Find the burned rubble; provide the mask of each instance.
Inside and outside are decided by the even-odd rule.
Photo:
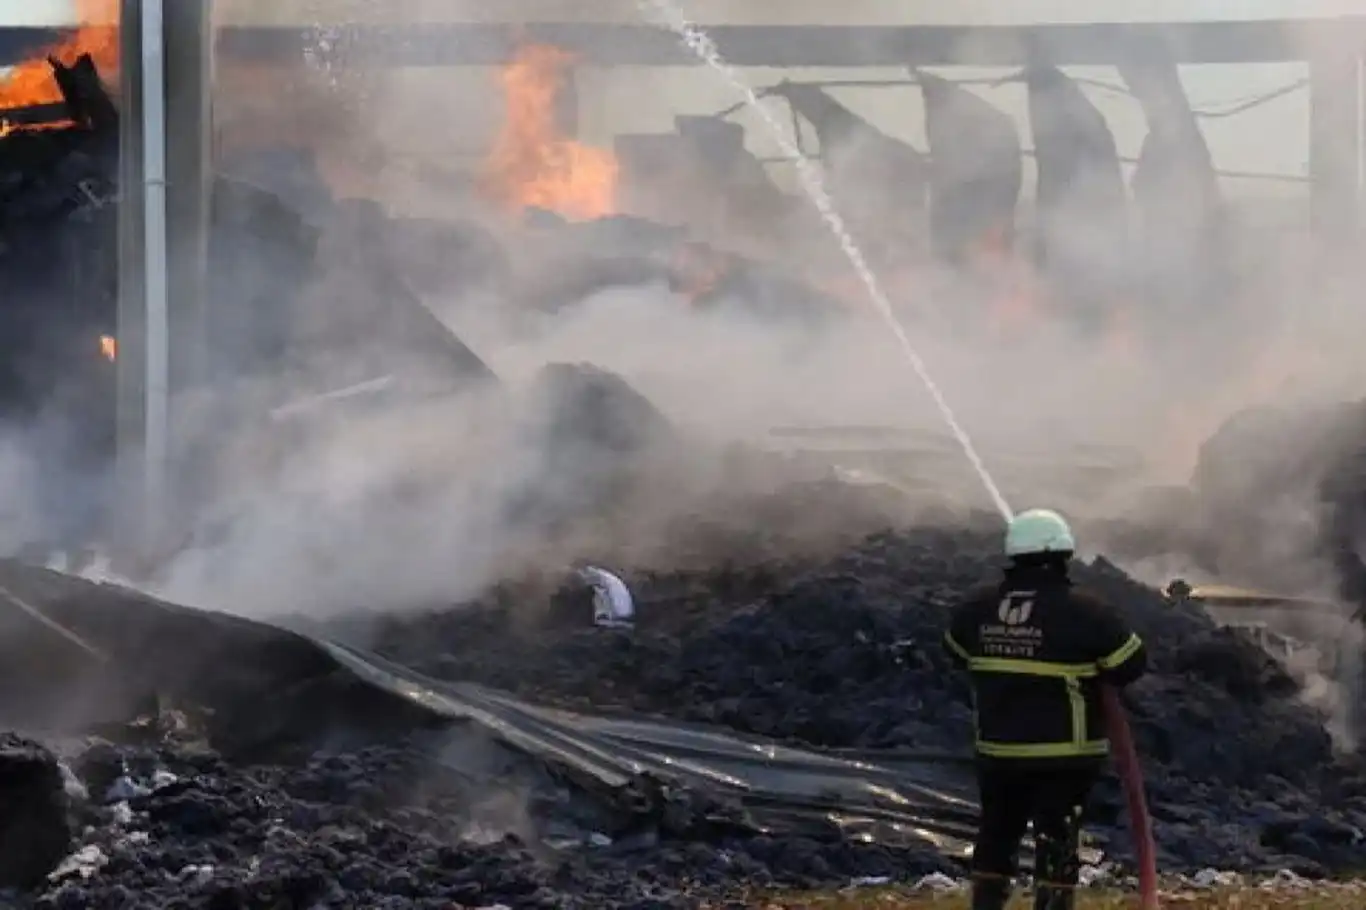
[[[157,723],[155,736],[123,726],[61,753],[87,794],[65,797],[78,835],[55,878],[15,898],[20,907],[105,906],[136,894],[158,906],[258,907],[360,900],[365,906],[688,907],[750,889],[841,884],[860,876],[912,879],[931,872],[961,873],[958,861],[927,846],[866,843],[841,831],[766,831],[726,795],[636,780],[615,791],[592,786],[560,765],[491,742],[463,724],[425,730],[330,670],[318,678],[291,645],[222,618],[214,635],[195,633],[188,610],[140,607],[139,595],[7,575],[8,585],[96,625],[117,653],[140,639],[147,654],[179,648],[174,670],[145,667],[162,688],[220,706],[213,716]],[[957,596],[997,568],[996,522],[984,515],[971,523],[876,534],[820,565],[789,555],[781,535],[705,569],[624,572],[640,606],[635,630],[593,629],[589,607],[566,592],[541,605],[508,591],[498,598],[433,614],[332,623],[324,630],[438,679],[478,683],[587,716],[650,715],[817,749],[820,754],[884,762],[955,761],[965,757],[971,725],[966,686],[939,648],[944,614]],[[1351,872],[1366,858],[1366,765],[1335,752],[1322,722],[1279,666],[1239,632],[1224,630],[1190,603],[1171,602],[1099,559],[1078,569],[1081,580],[1118,604],[1153,647],[1154,673],[1133,689],[1131,705],[1154,814],[1162,869],[1292,870],[1312,877]],[[1113,781],[1102,790],[1089,822],[1095,845],[1123,864],[1129,856],[1123,801]],[[588,386],[613,384],[587,370],[579,379]],[[49,817],[63,801],[50,788]]]
[[[73,798],[63,806],[84,830],[60,865],[54,857],[34,882],[0,879],[0,900],[23,910],[68,907],[138,906],[256,908],[285,906],[566,908],[695,907],[705,900],[723,903],[743,890],[837,883],[856,876],[901,876],[952,866],[876,846],[759,835],[702,838],[662,819],[686,820],[693,810],[683,804],[615,839],[585,826],[584,809],[567,808],[567,788],[534,769],[504,770],[496,780],[433,766],[431,743],[417,740],[349,751],[323,750],[298,765],[242,768],[203,748],[168,744],[148,750],[96,742],[71,756]],[[49,773],[62,769],[49,753]]]
[[[75,551],[88,547],[105,522],[114,453],[118,352],[118,110],[89,54],[70,64],[47,60],[61,102],[0,111],[0,279],[7,289],[0,307],[6,330],[0,334],[0,418],[22,428],[33,459],[53,466],[38,486],[43,518],[28,530],[32,549]],[[399,273],[393,246],[408,239],[399,222],[369,203],[334,199],[318,178],[316,162],[285,154],[270,166],[326,198],[293,198],[239,163],[212,176],[204,333],[215,340],[203,350],[202,378],[214,388],[247,389],[231,404],[215,399],[207,424],[263,426],[272,407],[289,407],[302,394],[307,398],[375,380],[403,386],[409,397],[448,393],[497,380],[482,359],[438,320]],[[214,460],[217,444],[198,438],[186,441],[190,475]],[[309,303],[328,272],[349,284],[318,313]],[[472,250],[483,238],[464,229],[439,239]],[[272,397],[257,390],[278,385],[287,376],[290,390]],[[196,476],[178,480],[186,490],[202,483]],[[88,489],[73,497],[72,477]]]
[[[41,744],[3,733],[0,737],[0,798],[6,808],[0,819],[0,889],[12,887],[31,889],[42,884],[48,874],[70,851],[73,838],[63,778],[55,756]]]
[[[118,665],[124,689],[162,692],[134,720],[81,725],[96,734],[53,736],[53,750],[13,737],[0,752],[0,788],[24,788],[23,812],[6,815],[29,852],[9,852],[0,891],[6,906],[30,908],[118,906],[135,897],[151,906],[275,907],[316,905],[422,907],[690,907],[749,888],[812,887],[864,876],[904,876],[957,870],[957,863],[924,845],[899,847],[841,837],[831,825],[822,834],[763,829],[728,799],[638,776],[606,789],[551,755],[519,751],[471,723],[435,724],[330,663],[298,637],[261,625],[153,602],[138,593],[6,564],[5,589],[36,602],[103,650],[97,655],[70,648],[46,668],[52,689],[81,694],[80,667]],[[6,665],[0,672],[7,686],[19,670]],[[32,646],[51,634],[34,627]],[[117,700],[107,683],[98,694]]]
[[[126,686],[177,692],[189,702],[219,706],[156,737],[104,730],[119,746],[95,743],[62,753],[90,796],[69,806],[80,832],[60,879],[24,893],[33,906],[95,906],[126,892],[252,908],[293,895],[314,903],[342,889],[377,906],[436,906],[437,900],[521,906],[689,906],[748,888],[836,884],[860,876],[917,877],[934,871],[961,872],[956,860],[929,847],[863,843],[837,831],[762,831],[729,796],[681,787],[662,799],[644,781],[611,791],[457,727],[429,729],[329,670],[314,681],[316,661],[234,619],[209,636],[194,630],[192,617],[148,609],[134,592],[88,591],[77,581],[6,576],[10,591],[92,624],[79,632],[106,642],[120,665],[138,653],[166,655]],[[774,523],[768,541],[690,570],[624,572],[640,607],[635,630],[593,629],[589,607],[567,591],[540,605],[511,590],[486,604],[465,604],[437,614],[332,623],[326,631],[436,678],[485,684],[538,703],[599,715],[660,716],[870,761],[952,761],[965,755],[971,730],[965,680],[950,667],[938,644],[945,610],[999,562],[996,522],[984,515],[973,523],[874,535],[821,565],[793,553]],[[1223,630],[1189,603],[1171,603],[1101,560],[1080,569],[1082,580],[1119,604],[1154,648],[1155,672],[1133,691],[1132,706],[1166,871],[1292,869],[1308,876],[1350,871],[1366,856],[1366,769],[1335,752],[1321,722],[1280,667],[1239,633]],[[1097,801],[1090,828],[1097,846],[1122,863],[1129,854],[1119,789],[1112,782]],[[613,390],[613,379],[580,369],[576,381],[618,397],[614,417],[651,424],[647,403]],[[810,508],[809,487],[785,494]],[[838,510],[838,489],[831,489],[821,510]]]
[[[688,907],[750,887],[838,885],[858,876],[911,877],[960,867],[932,850],[863,845],[834,832],[820,838],[678,822],[678,804],[656,804],[647,823],[634,828],[626,811],[572,795],[575,788],[540,767],[471,782],[464,762],[447,785],[431,744],[396,745],[391,730],[375,745],[318,743],[243,756],[161,744],[122,747],[131,783],[110,800],[107,770],[78,754],[91,802],[74,806],[88,825],[56,880],[24,892],[17,907],[114,906],[136,895],[159,906],[261,907],[349,900],[363,906]],[[758,527],[754,563],[738,559],[694,571],[626,573],[642,609],[634,632],[594,630],[588,610],[504,598],[499,604],[460,605],[438,615],[367,623],[362,644],[439,679],[480,682],[538,702],[594,713],[615,710],[705,724],[845,754],[964,754],[971,733],[967,690],[938,647],[944,614],[957,595],[995,569],[997,534],[986,517],[975,527],[881,533],[818,567],[790,557]],[[1156,671],[1134,691],[1133,705],[1164,869],[1294,870],[1310,876],[1352,871],[1366,858],[1366,769],[1335,752],[1320,718],[1299,700],[1296,684],[1250,641],[1098,562],[1083,569],[1083,579],[1119,604],[1154,648]],[[582,368],[551,372],[587,390],[572,396],[582,407],[614,395],[628,415],[628,430],[659,423],[658,417],[610,376]],[[1094,808],[1091,829],[1109,856],[1128,858],[1126,823],[1118,790],[1112,783]],[[295,721],[276,709],[241,713],[237,722],[287,728]],[[607,417],[599,429],[604,453],[635,446]],[[478,792],[510,794],[510,808],[482,804]],[[337,700],[324,691],[299,703],[314,707]],[[423,783],[417,793],[386,781]],[[685,808],[711,798],[687,793]],[[338,624],[337,638],[358,634]]]
[[[53,405],[84,418],[112,405],[98,394],[108,366],[100,357],[100,336],[114,333],[116,266],[114,236],[118,138],[117,117],[88,56],[69,68],[53,60],[53,76],[65,99],[64,104],[0,112],[0,276],[7,290],[1,307],[7,329],[0,337],[0,412],[11,419],[31,418],[42,404]]]
[[[692,907],[752,888],[807,887],[962,870],[960,862],[926,842],[894,845],[839,829],[828,806],[817,833],[764,827],[729,795],[637,777],[609,791],[548,760],[491,741],[466,720],[443,725],[376,693],[275,629],[251,647],[171,623],[172,606],[143,644],[165,664],[135,670],[138,695],[153,695],[152,721],[101,723],[101,737],[46,744],[7,733],[0,742],[0,904],[22,908],[151,907]],[[641,608],[634,630],[596,630],[579,592],[561,591],[543,601],[532,586],[422,616],[367,618],[309,628],[440,680],[483,684],[550,707],[661,718],[755,736],[829,756],[964,764],[972,730],[968,689],[939,646],[946,611],[962,592],[996,570],[999,546],[992,519],[875,533],[817,564],[793,548],[788,518],[805,513],[830,523],[855,494],[840,484],[810,484],[776,493],[743,534],[702,549],[680,548],[678,569],[622,567]],[[1294,679],[1248,638],[1096,561],[1080,568],[1081,579],[1118,604],[1153,649],[1155,668],[1130,697],[1165,869],[1287,870],[1318,876],[1359,870],[1366,859],[1366,764],[1339,752]],[[497,380],[480,358],[438,322],[394,264],[404,229],[487,267],[486,282],[504,288],[511,267],[479,231],[399,222],[369,203],[313,198],[306,212],[248,181],[218,177],[214,186],[213,312],[253,312],[215,327],[226,365],[269,371],[290,355],[282,303],[304,293],[319,253],[352,266],[334,274],[357,295],[351,323],[328,322],[318,332],[386,340],[364,377],[419,356],[443,390]],[[87,62],[69,70],[54,65],[72,127],[0,136],[0,275],[24,277],[7,309],[55,298],[86,304],[62,337],[90,340],[112,333],[111,108]],[[667,421],[619,378],[590,366],[551,366],[537,382],[547,407],[537,442],[564,465],[547,471],[586,495],[554,500],[563,490],[527,490],[526,514],[571,522],[618,494],[623,462],[646,447],[673,442]],[[814,324],[840,310],[834,300],[759,265],[707,249],[695,269],[665,259],[681,241],[663,226],[606,217],[564,230],[589,247],[594,234],[648,233],[651,249],[520,290],[546,309],[604,287],[664,279],[703,309],[729,304]],[[947,259],[962,258],[971,238],[1009,230],[1020,187],[1019,144],[1004,116],[923,75],[934,146],[975,131],[993,140],[986,154],[933,156],[935,237]],[[1118,788],[1110,781],[1093,810],[1090,829],[1110,858],[1129,861],[1127,822]],[[36,400],[20,341],[5,335],[0,390],[21,403]],[[101,629],[120,646],[138,637],[133,622],[111,601]],[[21,269],[57,247],[71,252],[48,272]],[[106,384],[109,370],[93,344],[63,360],[88,359]],[[0,677],[44,669],[30,659],[0,662]],[[693,517],[679,539],[703,541],[714,526]],[[319,364],[320,386],[354,380]],[[94,595],[74,589],[55,598],[69,604]],[[194,705],[166,707],[166,687]],[[84,679],[96,689],[111,679],[103,669]],[[75,274],[81,289],[54,287]],[[1344,518],[1338,545],[1355,533]],[[335,317],[338,295],[322,295]]]
[[[63,102],[0,111],[0,283],[6,289],[0,302],[0,420],[29,426],[37,456],[65,476],[88,476],[99,471],[112,451],[114,432],[114,372],[112,359],[116,310],[117,114],[88,55],[68,66],[54,59],[49,63]],[[41,532],[50,539],[72,536],[76,527],[93,523],[101,498],[93,492],[76,505],[61,504],[64,493],[54,484],[43,484],[38,494],[50,525]]]
[[[161,741],[117,746],[132,783],[109,800],[108,746],[85,748],[70,759],[92,796],[72,810],[88,816],[68,863],[87,864],[25,895],[33,907],[95,906],[127,892],[240,907],[359,894],[372,906],[424,906],[457,900],[475,906],[692,906],[748,888],[831,885],[864,875],[908,879],[935,871],[962,872],[958,860],[926,844],[866,843],[836,828],[765,831],[731,795],[688,784],[661,791],[643,778],[618,789],[590,786],[563,767],[448,729],[422,732],[417,714],[397,711],[328,670],[318,681],[292,644],[221,630],[209,636],[163,617],[140,634],[136,594],[89,604],[88,620],[119,641],[148,636],[141,653],[168,654],[140,686],[219,706],[205,723],[207,746]],[[960,762],[966,758],[972,722],[966,685],[939,647],[945,614],[957,597],[998,568],[1000,534],[992,515],[874,534],[818,560],[795,544],[793,516],[818,514],[826,526],[853,507],[861,488],[832,482],[789,486],[737,509],[748,516],[728,533],[720,515],[689,519],[697,527],[670,551],[680,569],[615,565],[634,592],[639,610],[634,630],[598,630],[579,592],[508,586],[486,600],[424,615],[364,617],[296,628],[360,646],[437,680],[483,685],[540,704],[597,716],[657,717],[868,762]],[[1366,858],[1366,765],[1336,751],[1323,722],[1282,667],[1240,632],[1220,628],[1194,604],[1170,601],[1101,559],[1079,568],[1080,579],[1120,606],[1153,648],[1154,672],[1133,689],[1131,703],[1165,871],[1290,869],[1310,877],[1351,872]],[[547,439],[564,432],[592,447],[579,461],[594,468],[677,439],[666,419],[619,377],[587,365],[562,365],[543,371]],[[1118,786],[1111,780],[1094,805],[1089,830],[1108,858],[1129,862],[1127,820]],[[59,611],[93,596],[54,581],[47,600]],[[618,483],[624,475],[608,469],[599,479]]]
[[[877,535],[819,569],[786,565],[731,566],[708,573],[629,576],[640,609],[634,633],[590,629],[589,610],[549,610],[535,623],[514,608],[472,605],[418,619],[389,619],[368,630],[378,651],[438,677],[480,681],[536,700],[577,708],[651,714],[834,750],[904,750],[964,754],[970,743],[971,716],[965,680],[954,671],[938,645],[945,613],[956,596],[996,569],[996,535],[986,529]],[[1240,633],[1219,628],[1195,606],[1171,603],[1102,560],[1081,569],[1081,579],[1115,601],[1155,651],[1155,671],[1132,692],[1135,732],[1145,763],[1164,869],[1288,867],[1313,874],[1351,870],[1366,856],[1366,766],[1336,753],[1321,717],[1299,700],[1297,686],[1273,660]],[[1095,810],[1095,832],[1125,856],[1127,835],[1118,792],[1112,788]]]
[[[1251,408],[1232,414],[1200,448],[1198,460],[1188,485],[1152,492],[1144,506],[1101,529],[1119,557],[1135,560],[1182,553],[1208,579],[1261,588],[1278,595],[1320,597],[1340,603],[1348,614],[1366,605],[1366,568],[1360,557],[1366,485],[1362,468],[1364,406],[1361,401],[1313,402]]]

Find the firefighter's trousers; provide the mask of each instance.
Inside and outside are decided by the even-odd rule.
[[[977,766],[982,814],[973,857],[974,910],[997,910],[1007,902],[1016,871],[1022,839],[1032,821],[1035,844],[1036,910],[1070,910],[1081,866],[1078,856],[1082,814],[1103,767],[1099,762],[1088,760],[1024,760],[980,759]]]

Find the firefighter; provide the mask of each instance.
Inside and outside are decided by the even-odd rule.
[[[1102,683],[1122,688],[1140,677],[1146,668],[1145,646],[1111,606],[1073,586],[1067,570],[1076,545],[1068,523],[1055,511],[1036,509],[1017,514],[1008,524],[1004,548],[1009,561],[1001,581],[968,597],[953,613],[943,644],[956,665],[969,671],[973,693],[981,819],[973,856],[973,910],[1001,910],[1010,898],[1021,840],[1032,822],[1035,844],[1035,910],[1071,910],[1080,868],[1078,853],[1082,812],[1109,752],[1100,693]]]

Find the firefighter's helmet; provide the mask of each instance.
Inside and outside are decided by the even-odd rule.
[[[1011,557],[1049,553],[1072,553],[1075,549],[1075,540],[1066,520],[1057,512],[1046,509],[1030,509],[1014,516],[1009,522],[1005,537],[1005,553]]]

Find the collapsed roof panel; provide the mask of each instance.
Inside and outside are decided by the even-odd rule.
[[[937,253],[949,261],[958,263],[985,242],[996,240],[1007,245],[1013,242],[1016,205],[1020,197],[1023,175],[1020,140],[1014,121],[985,100],[941,77],[917,70],[916,74],[924,95],[931,160],[931,229]]]
[[[1055,67],[1038,67],[1026,70],[1029,114],[1037,158],[1038,178],[1036,194],[1036,257],[1051,282],[1052,296],[1085,322],[1103,323],[1110,308],[1123,302],[1131,282],[1132,266],[1128,241],[1128,199],[1115,139],[1103,115],[1072,80]]]

